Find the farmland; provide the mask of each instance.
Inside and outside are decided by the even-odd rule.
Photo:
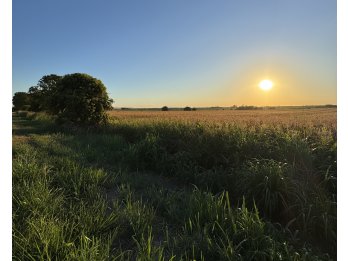
[[[15,113],[13,117],[13,255],[15,260],[330,260],[336,258],[336,142],[336,109],[312,109],[237,111],[233,110],[185,111],[109,111],[109,125],[97,128],[82,128],[67,124],[55,125],[53,117],[40,113]]]
[[[188,112],[186,111],[135,111],[129,111],[115,110],[108,113],[113,118],[129,120],[158,121],[169,121],[192,122],[199,122],[223,124],[254,125],[266,124],[267,125],[305,126],[323,126],[333,128],[336,126],[336,109],[327,109],[320,108],[316,109],[289,109],[267,110],[201,110]]]

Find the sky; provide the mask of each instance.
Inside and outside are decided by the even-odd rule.
[[[62,75],[78,72],[89,74],[101,80],[107,88],[110,97],[115,100],[114,107],[160,107],[165,105],[172,107],[194,106],[198,107],[244,105],[293,105],[336,104],[336,37],[336,1],[332,0],[234,0],[174,0],[121,0],[117,1],[109,0],[94,1],[86,0],[37,0],[33,1],[13,0],[12,27],[12,63],[13,92],[28,91],[29,87],[35,85],[42,76],[52,73]],[[271,91],[266,92],[257,87],[262,79],[269,79],[275,84]]]

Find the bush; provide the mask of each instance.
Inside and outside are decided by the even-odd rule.
[[[184,111],[190,111],[193,110],[189,107],[186,107],[185,106]]]
[[[163,111],[168,111],[169,110],[167,106],[164,106],[160,109]]]
[[[52,104],[51,104],[50,109],[51,113],[56,114],[60,122],[71,122],[83,125],[98,125],[106,122],[107,119],[106,110],[112,109],[111,105],[113,101],[109,98],[104,85],[101,81],[89,75],[80,73],[73,74],[69,74],[64,76],[58,84],[56,90],[53,94]]]

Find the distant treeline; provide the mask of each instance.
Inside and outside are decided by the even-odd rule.
[[[198,109],[194,107],[192,107],[192,108],[188,106],[184,107],[185,108],[180,108],[176,107],[170,108],[166,106],[161,107],[163,108],[135,108],[121,107],[120,109],[116,108],[115,109],[115,110],[132,111],[160,111],[158,110],[165,111],[170,111],[168,110],[179,111],[181,110],[186,111],[195,111]]]
[[[325,105],[315,105],[293,106],[259,106],[245,105],[237,106],[235,105],[227,107],[221,107],[217,106],[209,107],[175,107],[171,107],[164,106],[161,108],[136,108],[128,107],[114,108],[114,110],[133,111],[160,111],[158,110],[167,111],[171,110],[174,111],[182,111],[182,110],[186,111],[207,110],[265,110],[286,109],[305,109],[326,108],[337,108],[337,105],[329,104]]]

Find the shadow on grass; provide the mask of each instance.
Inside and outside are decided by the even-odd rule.
[[[23,117],[17,116],[13,116],[12,119],[12,134],[15,135],[25,135],[25,136],[33,134],[45,134],[54,133],[58,131],[57,125],[56,127],[55,124],[48,122],[37,121],[33,120]]]

